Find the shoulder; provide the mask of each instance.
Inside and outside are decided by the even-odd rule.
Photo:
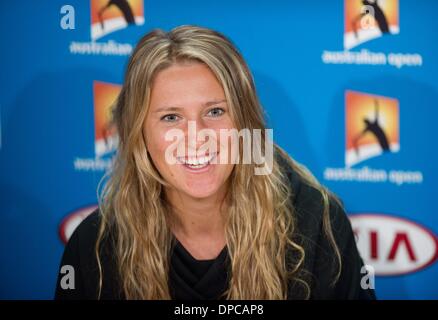
[[[75,230],[71,236],[69,241],[76,241],[80,248],[84,246],[88,247],[91,243],[96,241],[100,226],[101,221],[100,210],[97,208],[80,223]]]
[[[364,264],[358,252],[352,227],[341,200],[333,193],[322,186],[318,188],[308,183],[300,172],[300,168],[296,168],[286,160],[280,158],[279,163],[290,187],[292,192],[292,202],[297,233],[296,239],[305,250],[304,268],[312,275],[312,297],[318,299],[374,299],[374,290],[362,290],[360,286],[361,271]],[[342,261],[337,262],[335,250],[331,245],[324,224],[328,225]],[[334,277],[340,270],[340,277],[335,286],[332,286]]]
[[[292,163],[286,159],[284,155],[277,154],[280,169],[284,175],[291,190],[291,202],[295,211],[294,213],[298,224],[306,227],[317,228],[322,223],[325,200],[329,206],[329,211],[332,217],[332,221],[339,222],[342,220],[347,219],[342,202],[335,194],[323,186],[317,187],[317,185],[309,183],[303,176],[303,172],[308,172],[308,169],[297,163]]]
[[[79,224],[71,235],[65,247],[64,252],[64,256],[73,256],[79,258],[81,263],[83,263],[90,259],[93,255],[98,235],[100,225],[101,221],[100,212],[98,208],[89,215]]]
[[[72,254],[78,257],[82,270],[91,271],[95,272],[97,264],[97,259],[96,252],[98,238],[99,240],[99,252],[100,262],[104,264],[103,267],[105,267],[111,262],[112,262],[114,250],[114,239],[115,237],[114,232],[111,232],[110,228],[106,227],[104,233],[100,239],[99,238],[100,227],[103,222],[102,214],[99,208],[97,208],[80,223],[73,233],[65,249],[65,254]]]
[[[97,233],[99,228],[101,219],[100,215],[100,211],[98,207],[96,209],[82,220],[76,228],[72,234],[69,240],[73,238],[81,238],[79,239],[88,238]]]
[[[282,171],[287,179],[287,182],[292,192],[291,199],[294,217],[297,225],[297,231],[311,242],[323,241],[322,237],[324,220],[329,221],[336,241],[340,241],[339,246],[342,247],[343,243],[353,237],[351,224],[346,213],[341,199],[328,189],[321,185],[318,186],[319,182],[315,181],[315,184],[309,183],[302,173],[308,170],[297,163],[291,163],[284,158],[284,156],[279,155],[278,161]]]
[[[84,219],[74,231],[65,247],[61,263],[61,267],[65,265],[72,266],[75,273],[75,286],[74,290],[62,290],[59,283],[62,279],[62,274],[58,275],[57,289],[56,294],[56,299],[95,299],[97,296],[97,290],[99,279],[99,271],[96,253],[96,244],[102,219],[99,208],[97,209]],[[118,288],[115,285],[117,280],[115,272],[115,267],[113,259],[113,254],[112,245],[108,237],[104,237],[101,247],[99,249],[99,253],[102,270],[105,276],[105,281],[101,296],[103,299],[116,297],[114,290]]]

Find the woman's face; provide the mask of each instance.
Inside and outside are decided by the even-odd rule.
[[[230,113],[222,86],[210,69],[205,64],[193,62],[194,63],[175,64],[159,72],[156,76],[152,86],[149,110],[143,128],[148,150],[153,162],[163,178],[171,185],[173,191],[195,198],[204,198],[215,195],[226,188],[226,183],[233,169],[234,164],[219,164],[218,152],[225,146],[220,146],[220,129],[230,129],[235,128]],[[178,143],[184,145],[184,157],[177,157],[176,149],[172,154],[177,158],[176,164],[170,164],[166,159],[165,155],[166,151],[171,145],[175,146],[177,138],[167,142],[164,135],[172,129],[180,129],[185,139],[180,139]],[[216,135],[209,135],[208,141],[216,146],[216,152],[199,149],[207,141],[191,136],[189,142],[188,125],[189,120],[196,122],[196,132],[202,129],[212,129]],[[189,156],[189,151],[194,152],[197,156]]]

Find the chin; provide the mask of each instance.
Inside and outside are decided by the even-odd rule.
[[[184,188],[183,192],[192,198],[201,199],[207,198],[213,196],[218,193],[219,187],[204,187],[198,186],[196,187],[188,187]]]

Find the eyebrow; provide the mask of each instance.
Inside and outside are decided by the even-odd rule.
[[[183,109],[182,107],[170,106],[164,106],[166,107],[162,107],[156,110],[155,109],[155,113],[162,112],[175,111],[179,111]],[[204,107],[208,107],[217,104],[227,102],[226,98],[221,100],[215,100],[209,101],[203,104]]]

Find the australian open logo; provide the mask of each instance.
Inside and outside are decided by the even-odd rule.
[[[143,1],[139,0],[91,0],[91,39],[96,40],[110,33],[131,26],[140,25],[144,25]]]
[[[391,152],[395,153],[400,150],[399,117],[399,107],[398,100],[393,98],[372,95],[351,91],[347,91],[345,95],[345,113],[346,117],[345,148],[345,163],[348,168],[365,160],[378,156],[384,153]]]
[[[113,110],[121,89],[121,85],[97,81],[93,81],[94,131],[94,157],[88,158],[76,158],[74,161],[75,170],[82,171],[103,171],[111,168],[114,155],[118,145],[118,136],[113,119]]]
[[[399,33],[399,17],[398,0],[346,0],[344,4],[344,49],[348,50],[362,43],[387,35],[394,35]]]
[[[400,138],[400,115],[401,109],[399,99],[392,97],[388,97],[369,93],[347,90],[345,94],[345,118],[344,137],[339,137],[339,143],[344,140],[344,167],[326,167],[324,171],[324,179],[334,181],[340,181],[344,182],[353,181],[368,183],[393,183],[399,186],[406,184],[421,184],[423,180],[423,172],[416,170],[404,170],[388,168],[388,163],[393,163],[399,157],[407,156],[410,152],[402,152],[402,142]],[[375,158],[381,158],[386,167],[377,169],[370,166],[368,162]]]
[[[119,43],[112,39],[108,39],[103,42],[96,42],[100,39],[117,31],[133,27],[137,27],[143,25],[145,21],[143,0],[90,0],[90,32],[91,42],[82,42],[72,41],[69,48],[71,54],[92,55],[113,55],[126,56],[132,54],[133,46],[131,43]]]
[[[93,85],[94,99],[94,110],[95,132],[95,153],[96,157],[101,157],[105,155],[113,153],[116,149],[118,144],[118,136],[113,120],[113,111],[115,103],[116,102],[121,89],[120,85],[102,82],[98,81],[94,81]]]
[[[324,50],[321,57],[324,64],[339,64],[372,65],[376,66],[389,65],[397,68],[408,67],[419,67],[423,65],[423,59],[420,53],[380,52],[372,52],[365,47],[365,43],[382,38],[380,46],[388,46],[388,40],[383,40],[400,34],[400,25],[399,12],[400,14],[399,0],[344,0],[344,10],[343,19],[344,23],[343,40],[343,51],[334,51]],[[359,46],[361,48],[355,51],[350,50]]]

